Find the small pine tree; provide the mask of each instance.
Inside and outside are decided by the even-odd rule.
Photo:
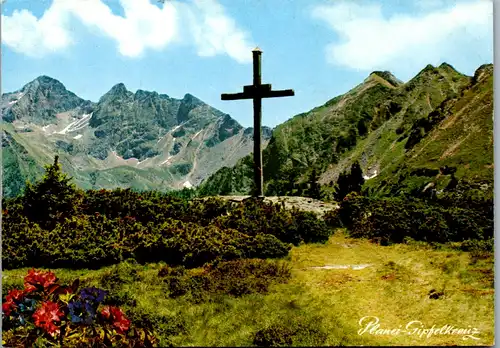
[[[55,156],[54,164],[45,166],[45,173],[42,179],[38,182],[34,184],[27,182],[26,189],[23,198],[24,213],[28,219],[39,224],[42,228],[49,229],[54,228],[57,223],[67,217],[75,215],[77,211],[81,197],[75,185],[69,182],[73,179],[62,172],[61,166],[58,162],[58,156]]]
[[[346,171],[339,176],[337,183],[335,186],[335,191],[334,196],[337,201],[342,201],[349,193],[354,192],[361,192],[362,185],[364,184],[364,180],[360,166],[357,161],[352,164],[351,169],[349,172]]]
[[[316,169],[313,169],[310,175],[309,180],[309,188],[307,191],[307,196],[308,196],[315,199],[321,199],[321,187],[319,183],[317,181],[319,180],[319,176]]]

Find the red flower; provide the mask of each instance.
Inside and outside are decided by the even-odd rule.
[[[15,310],[16,305],[11,298],[10,300],[6,300],[6,302],[2,303],[2,312],[5,314],[3,315],[9,316],[11,313],[14,308]]]
[[[18,301],[22,299],[22,298],[25,294],[26,293],[22,290],[12,289],[12,291],[11,289],[6,297],[6,300],[13,299]]]
[[[113,324],[116,328],[118,333],[122,334],[126,332],[129,329],[130,325],[130,319],[129,321],[126,317],[122,317],[121,319],[114,322]]]
[[[59,328],[54,324],[61,321],[60,320],[64,314],[56,303],[49,301],[42,303],[42,307],[37,310],[33,315],[35,321],[35,325],[43,329],[50,334],[59,333]]]
[[[25,292],[30,292],[36,290],[36,286],[42,286],[45,288],[49,287],[52,283],[53,285],[57,279],[54,273],[50,272],[51,271],[45,272],[33,269],[28,271],[28,275],[24,279]]]
[[[124,314],[121,309],[113,306],[106,306],[102,309],[101,313],[105,319],[110,319],[113,321],[113,325],[117,330],[118,333],[122,334],[128,330],[130,326],[130,320],[126,318]]]
[[[36,290],[37,289],[36,286],[26,283],[24,283],[25,290],[28,294],[28,292],[32,292]]]
[[[61,290],[61,294],[68,294],[73,293],[73,291],[71,287],[62,287]]]
[[[105,319],[109,319],[111,314],[110,312],[110,308],[109,306],[105,306],[102,310],[101,313]]]
[[[6,297],[5,301],[2,305],[2,309],[3,313],[7,316],[12,312],[12,310],[16,308],[16,304],[15,301],[19,301],[22,300],[23,296],[25,295],[25,291],[21,290],[14,289],[9,291],[8,295]]]

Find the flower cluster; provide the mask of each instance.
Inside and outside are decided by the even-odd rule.
[[[93,287],[84,288],[78,291],[79,283],[77,279],[71,286],[58,285],[55,273],[31,269],[24,279],[24,290],[11,289],[2,304],[2,314],[4,326],[5,337],[10,338],[5,342],[10,346],[33,346],[34,342],[43,339],[49,342],[70,346],[82,343],[98,343],[104,346],[113,346],[118,343],[122,346],[143,346],[144,342],[141,343],[141,335],[136,327],[131,333],[131,322],[120,308],[105,305],[104,302],[107,292],[101,289]],[[142,338],[146,339],[149,347],[155,341],[155,337],[150,337],[147,332],[142,332]]]
[[[39,327],[45,330],[48,334],[52,335],[59,334],[60,330],[57,324],[62,320],[60,319],[64,316],[64,312],[62,312],[58,304],[51,301],[47,301],[42,303],[40,308],[33,314],[34,324]]]
[[[15,289],[10,291],[8,295],[6,297],[5,301],[2,305],[2,312],[6,315],[10,315],[17,305],[22,299],[24,296],[25,291]]]
[[[116,328],[119,333],[123,333],[126,332],[129,328],[130,324],[130,320],[127,319],[121,309],[111,306],[107,306],[102,309],[101,314],[105,319],[113,321],[113,326]]]
[[[50,272],[46,272],[40,271],[34,269],[28,270],[28,275],[24,279],[25,291],[30,292],[42,289],[40,288],[47,289],[51,285],[55,283],[57,279],[54,273]]]

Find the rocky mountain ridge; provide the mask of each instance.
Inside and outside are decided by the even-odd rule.
[[[55,154],[60,156],[63,169],[73,176],[77,185],[83,188],[94,188],[133,187],[139,189],[174,189],[195,186],[208,176],[223,166],[233,166],[240,158],[252,152],[253,132],[251,128],[246,129],[228,115],[212,107],[190,94],[178,99],[154,92],[138,90],[134,93],[128,90],[123,83],[116,84],[96,102],[84,100],[65,88],[58,80],[45,76],[40,76],[17,91],[3,94],[1,100],[4,165],[3,185],[6,195],[17,195],[23,187],[25,178],[32,180],[43,173],[43,166],[52,162]],[[263,130],[264,146],[270,137],[271,130],[265,126]]]

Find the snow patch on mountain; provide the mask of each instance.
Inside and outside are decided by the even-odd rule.
[[[88,114],[84,114],[82,118],[78,119],[71,123],[62,130],[58,132],[55,133],[57,134],[65,134],[70,132],[74,132],[82,129],[88,126],[92,113]]]
[[[371,179],[377,176],[378,174],[376,169],[373,174],[373,175],[370,176],[364,175],[363,176],[364,179],[367,180]]]

